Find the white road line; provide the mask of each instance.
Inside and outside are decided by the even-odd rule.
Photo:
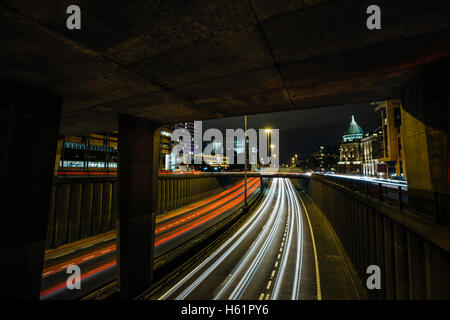
[[[264,257],[267,253],[270,246],[281,223],[282,217],[278,212],[280,207],[284,207],[284,184],[281,179],[278,196],[275,207],[272,211],[268,222],[266,223],[267,227],[258,237],[256,241],[257,245],[251,250],[246,252],[244,257],[238,265],[233,275],[234,280],[230,278],[228,283],[213,299],[219,299],[226,289],[230,287],[236,277],[237,278],[240,273],[249,262],[250,264],[238,283],[235,287],[228,299],[235,300],[240,299],[250,282]],[[254,256],[256,249],[260,249],[256,253],[256,257],[252,258]],[[273,220],[275,220],[275,224],[273,224]]]
[[[292,239],[293,233],[293,215],[290,219],[288,218],[286,223],[289,228],[287,232],[288,236],[287,237],[286,248],[283,253],[281,260],[280,268],[274,283],[274,288],[272,291],[271,299],[273,300],[278,298],[281,288],[285,274],[286,268],[287,263],[291,246]],[[287,192],[286,194],[289,211],[292,211],[292,196],[289,191],[289,188],[287,188]],[[282,253],[278,254],[278,260],[281,254]],[[283,241],[281,245],[283,247],[284,243]],[[280,247],[280,253],[282,250]]]
[[[272,202],[275,192],[277,181],[274,181],[272,184],[267,196],[262,203],[248,221],[229,239],[218,249],[206,259],[198,266],[181,280],[173,286],[160,297],[159,300],[167,299],[190,279],[196,274],[212,260],[214,259],[233,242],[233,244],[218,260],[199,277],[185,290],[176,298],[183,299],[202,281],[215,269],[215,267],[221,263],[253,229],[258,222],[262,219],[263,213],[268,210],[268,205]],[[235,241],[236,237],[239,239]]]
[[[294,204],[298,214],[296,219],[297,241],[296,264],[295,270],[299,270],[295,274],[293,285],[293,288],[291,296],[291,300],[296,300],[299,298],[301,282],[301,278],[303,257],[303,243],[304,245],[303,236],[303,222],[302,213],[298,199],[299,199],[298,195],[291,182],[289,180],[291,189],[294,195]]]

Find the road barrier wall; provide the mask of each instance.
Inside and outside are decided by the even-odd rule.
[[[50,204],[49,216],[46,239],[46,249],[55,248],[65,244],[116,229],[118,214],[117,191],[118,185],[116,177],[68,177],[64,178],[57,178],[53,181]],[[158,183],[158,195],[157,214],[161,214],[181,207],[202,199],[217,192],[222,188],[241,179],[237,177],[221,177],[205,174],[197,175],[189,174],[179,175],[160,175]]]
[[[377,299],[450,299],[450,233],[449,228],[438,224],[434,221],[375,198],[369,197],[365,193],[353,190],[322,177],[310,177],[312,178],[293,179],[296,187],[305,191],[326,216],[349,255],[365,287],[370,274],[366,273],[369,265],[379,265],[381,272],[381,289],[367,290],[370,298]]]

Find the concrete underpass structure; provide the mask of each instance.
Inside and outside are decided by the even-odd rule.
[[[118,204],[118,186],[117,177],[113,176],[101,177],[72,177],[68,178],[62,177],[54,178],[51,192],[48,223],[45,246],[47,250],[116,229],[119,209]],[[223,190],[223,188],[241,179],[240,176],[231,177],[214,175],[207,174],[179,174],[175,175],[161,174],[158,178],[158,193],[156,215],[163,215],[168,212],[190,204]]]
[[[152,283],[153,247],[158,184],[156,155],[160,128],[163,124],[241,115],[319,107],[400,98],[404,109],[405,162],[408,175],[409,201],[424,206],[423,212],[438,229],[449,223],[449,145],[450,3],[446,0],[377,1],[382,13],[382,30],[367,30],[366,25],[368,1],[268,1],[202,1],[151,3],[141,0],[130,3],[78,1],[82,17],[81,30],[68,30],[66,9],[74,1],[40,1],[36,4],[8,0],[0,2],[0,66],[2,71],[0,77],[0,174],[2,219],[0,249],[1,273],[7,274],[1,294],[11,298],[38,299],[46,237],[51,190],[58,136],[119,130],[119,163],[118,200],[120,293],[127,298],[135,296]],[[448,230],[445,255],[448,263]],[[423,258],[419,251],[417,262]]]

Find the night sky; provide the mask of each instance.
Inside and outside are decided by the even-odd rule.
[[[338,145],[343,134],[349,126],[351,119],[351,115],[355,115],[356,122],[362,127],[365,132],[375,129],[379,125],[376,119],[376,115],[374,111],[374,107],[365,102],[364,104],[359,104],[327,107],[293,111],[261,114],[248,116],[248,128],[252,128],[256,129],[269,127],[280,129],[280,150],[281,160],[279,164],[288,163],[291,156],[296,153],[301,157],[306,157],[320,145]],[[238,117],[226,118],[203,121],[203,130],[210,128],[217,128],[225,132],[225,129],[229,129],[244,128],[244,116]]]

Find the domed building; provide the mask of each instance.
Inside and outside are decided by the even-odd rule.
[[[362,128],[357,124],[355,120],[354,115],[352,115],[352,119],[348,129],[344,135],[343,136],[343,142],[351,142],[357,140],[361,140],[363,136],[364,133]]]
[[[355,174],[362,174],[362,161],[363,156],[361,148],[361,141],[363,137],[364,133],[363,129],[357,123],[354,116],[353,114],[351,120],[349,127],[342,137],[342,140],[340,144],[340,155],[338,165],[338,173]]]

